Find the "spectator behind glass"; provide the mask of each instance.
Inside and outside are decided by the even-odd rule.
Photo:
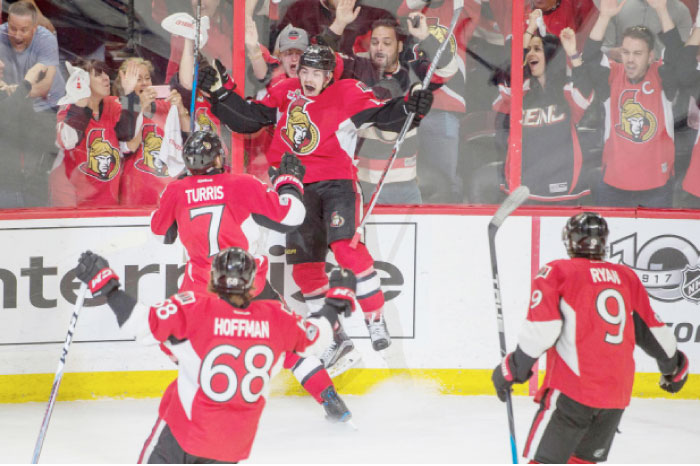
[[[430,33],[425,15],[414,11],[410,16],[418,18],[418,26],[414,27],[411,21],[407,22],[408,31],[419,47],[419,58],[406,64],[400,63],[399,59],[406,37],[401,31],[397,20],[379,19],[372,24],[369,58],[355,55],[349,57],[343,56],[343,78],[357,79],[370,87],[379,98],[389,99],[407,94],[412,83],[422,82],[432,59],[440,45],[438,38]],[[417,129],[413,129],[408,132],[392,167],[386,176],[384,185],[378,199],[379,204],[421,204],[422,200],[416,177],[416,166],[418,147]],[[363,191],[364,203],[368,202],[385,167],[398,134],[370,127],[360,130],[356,153],[358,160],[358,178]],[[457,72],[457,61],[447,46],[431,81],[430,89],[435,90]],[[344,14],[351,18],[353,10],[342,7],[345,2],[340,0],[337,10],[337,17],[341,18]],[[431,158],[431,153],[422,155]]]
[[[579,90],[574,88],[566,72],[566,60],[565,53],[576,57],[576,37],[572,29],[567,28],[562,31],[562,40],[548,33],[544,38],[538,35],[535,19],[542,13],[535,9],[530,16],[530,21],[522,42],[526,48],[523,89],[521,175],[521,183],[529,187],[531,201],[570,203],[590,193],[589,189],[579,183],[582,165],[582,154],[575,126],[583,115],[591,100],[584,97]],[[507,79],[501,79],[499,86],[499,95],[493,106],[498,113],[510,114],[511,90]],[[514,162],[510,144],[505,143],[509,149],[504,172],[509,173]],[[513,187],[506,176],[506,188],[509,192]]]
[[[310,37],[316,36],[329,29],[338,36],[343,35],[340,40],[339,51],[348,55],[357,52],[367,51],[369,47],[369,36],[371,25],[375,20],[385,18],[394,18],[393,14],[384,9],[367,6],[356,6],[353,0],[353,11],[357,11],[357,15],[352,23],[341,28],[336,21],[336,7],[341,0],[299,0],[288,7],[284,16],[277,26],[271,33],[270,40],[275,41],[277,37],[288,24],[305,30]]]
[[[666,7],[666,0],[648,0],[662,20],[663,32],[658,36],[666,46],[664,61],[654,59],[654,34],[645,27],[632,27],[624,32],[621,46],[623,63],[609,62],[603,55],[601,48],[605,31],[611,19],[624,7],[615,0],[601,0],[599,17],[584,48],[583,65],[573,62],[574,85],[583,90],[595,86],[596,96],[604,103],[606,116],[603,156],[603,177],[597,189],[596,198],[599,205],[667,208],[672,206],[673,189],[670,180],[674,172],[674,123],[671,105],[679,86],[677,71],[678,55],[682,48],[681,39]]]
[[[60,148],[59,156],[50,177],[50,186],[52,205],[64,207],[113,207],[119,205],[119,188],[123,162],[119,144],[124,141],[126,150],[133,151],[137,149],[138,143],[130,142],[132,131],[133,119],[128,112],[123,112],[118,98],[110,95],[110,80],[105,63],[94,60],[76,62],[75,66],[89,73],[90,95],[76,100],[71,98],[71,94],[77,93],[69,81],[67,100],[73,100],[62,107],[57,116],[57,144]]]
[[[29,95],[32,101],[34,112],[22,112],[23,105],[13,114],[14,118],[24,120],[11,137],[20,142],[14,147],[19,151],[11,157],[20,157],[22,166],[24,206],[46,206],[48,202],[48,173],[54,161],[56,153],[53,136],[55,129],[57,102],[64,94],[65,82],[62,75],[57,70],[58,62],[58,48],[56,37],[47,29],[39,25],[41,15],[33,4],[27,1],[20,1],[10,5],[8,9],[8,21],[0,26],[0,61],[4,66],[4,82],[14,89],[26,80],[32,83]],[[3,143],[8,141],[3,137]]]
[[[620,3],[621,10],[610,22],[606,30],[603,42],[603,51],[616,61],[622,61],[620,45],[622,41],[624,31],[633,26],[646,26],[654,35],[659,35],[663,29],[662,22],[654,7],[655,1],[641,0],[626,0]],[[692,20],[688,8],[679,0],[666,0],[666,6],[672,21],[678,30],[681,40],[685,41],[689,36],[692,25]],[[657,41],[654,47],[655,57],[660,57],[664,44]],[[599,9],[601,0],[594,0],[595,4]]]
[[[576,32],[578,44],[582,47],[595,20],[595,11],[593,0],[525,0],[524,20],[529,17],[532,11],[539,9],[543,12],[542,17],[547,33],[558,37],[564,28],[570,28]],[[496,21],[506,37],[511,34],[512,0],[490,0],[490,7]]]
[[[232,50],[232,21],[231,0],[201,0],[201,17],[207,16],[210,20],[210,27],[208,31],[209,38],[201,51],[212,59],[217,58],[229,69],[231,68]],[[167,66],[165,82],[169,83],[172,77],[177,74],[180,66],[181,58],[185,44],[185,39],[178,36],[172,36],[169,61]],[[153,9],[154,13],[165,10],[170,12],[165,0],[153,0]],[[195,15],[198,0],[190,0],[191,6],[190,14]]]
[[[700,20],[698,20],[694,29],[683,50],[679,65],[681,68],[678,73],[683,81],[683,85],[690,90],[691,94],[694,98],[693,104],[697,107],[695,112],[700,112],[700,65],[697,58],[700,51]],[[700,130],[695,139],[689,166],[682,182],[682,188],[681,197],[682,207],[691,207],[696,209],[700,208]]]
[[[424,203],[442,204],[449,203],[462,203],[464,199],[462,181],[457,171],[460,147],[459,140],[460,120],[467,110],[464,97],[466,81],[466,51],[468,42],[479,21],[481,5],[473,0],[465,0],[463,9],[453,35],[450,39],[457,63],[458,71],[438,89],[434,93],[434,103],[431,111],[422,121],[418,130],[419,140],[419,154],[431,154],[425,157],[418,157],[417,164],[418,179]],[[421,0],[405,0],[398,10],[398,16],[407,16],[412,10],[426,15],[430,33],[442,42],[452,19],[455,0],[434,1],[428,2]],[[407,42],[401,59],[407,61],[417,59],[415,44]]]
[[[160,194],[177,173],[171,173],[168,166],[161,153],[161,149],[164,142],[164,132],[168,117],[178,119],[177,127],[188,130],[190,122],[189,115],[177,90],[170,90],[168,98],[157,98],[156,90],[152,85],[151,76],[153,72],[153,65],[148,61],[135,56],[124,61],[120,67],[119,72],[114,84],[115,94],[120,97],[122,108],[131,109],[134,120],[134,136],[139,145],[134,153],[125,152],[124,165],[120,188],[120,204],[133,207],[157,205]],[[171,112],[173,105],[176,109]]]

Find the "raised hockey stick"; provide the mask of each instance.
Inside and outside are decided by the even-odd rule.
[[[69,322],[68,330],[61,354],[51,390],[49,401],[42,423],[35,447],[32,459],[32,464],[38,463],[51,416],[54,407],[61,382],[68,352],[75,330],[79,313],[82,308],[86,293],[88,288],[86,283],[82,283],[78,293],[73,313]]]
[[[191,99],[190,106],[190,133],[194,132],[195,124],[195,116],[196,94],[198,81],[199,61],[200,36],[201,20],[201,0],[198,0],[195,15],[195,27],[194,50],[194,55],[193,78]]]
[[[372,211],[378,200],[379,195],[384,184],[386,176],[396,160],[398,153],[408,131],[416,115],[415,112],[410,112],[407,117],[395,143],[391,154],[375,188],[371,196],[368,208],[361,220],[350,243],[351,248],[356,248],[361,236],[361,233]],[[432,76],[443,53],[453,33],[460,15],[464,7],[464,0],[454,0],[454,10],[450,25],[444,40],[440,45],[430,64],[429,68],[421,84],[421,89],[426,89],[430,83]]]
[[[503,314],[498,269],[497,265],[496,246],[495,241],[498,230],[508,216],[519,206],[526,200],[529,195],[529,189],[525,186],[520,186],[513,191],[505,200],[497,210],[488,225],[488,234],[493,284],[496,307],[500,349],[502,360],[506,355],[506,345]],[[510,435],[511,451],[513,464],[517,464],[518,460],[511,395],[510,390],[506,394],[506,402]]]

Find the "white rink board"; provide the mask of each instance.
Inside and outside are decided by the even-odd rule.
[[[370,348],[363,322],[357,312],[347,326],[363,354],[365,367],[484,369],[493,367],[499,359],[498,339],[487,235],[489,216],[425,215],[374,215],[367,229],[367,244],[373,254],[386,296],[387,322],[395,339],[384,360]],[[0,241],[6,245],[0,269],[0,299],[3,330],[0,334],[0,374],[53,373],[72,310],[72,300],[78,284],[65,275],[76,265],[80,253],[87,248],[105,255],[131,292],[138,290],[139,299],[149,304],[166,298],[166,290],[177,287],[177,268],[183,265],[183,248],[179,245],[162,245],[149,235],[148,217],[89,218],[3,221],[0,225]],[[79,319],[66,370],[72,372],[173,369],[172,363],[155,347],[141,347],[120,333],[112,312],[105,305],[93,306],[89,300]],[[525,216],[512,216],[502,225],[497,238],[500,277],[508,347],[512,349],[529,302],[532,218]],[[700,226],[693,226],[694,221],[666,220],[610,219],[613,240],[638,232],[638,248],[648,239],[641,234],[651,236],[680,231],[695,244],[700,244]],[[303,313],[303,305],[293,297],[297,290],[277,245],[282,236],[269,234],[271,283],[283,292],[291,307]],[[663,319],[693,325],[691,341],[681,344],[692,360],[699,344],[694,342],[700,318],[700,307],[690,302],[661,303],[653,302]],[[560,236],[565,217],[541,218],[541,263],[565,255]],[[640,370],[651,372],[657,370],[641,359]]]

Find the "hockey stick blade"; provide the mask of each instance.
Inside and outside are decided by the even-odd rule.
[[[493,225],[497,228],[499,228],[508,216],[527,199],[530,193],[529,188],[526,186],[522,185],[517,188],[505,199],[492,218],[490,222],[489,227]]]

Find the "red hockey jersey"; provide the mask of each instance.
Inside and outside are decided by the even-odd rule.
[[[165,187],[172,179],[167,166],[158,157],[162,144],[166,117],[172,104],[160,99],[155,101],[156,111],[152,118],[144,116],[141,128],[142,142],[135,153],[126,157],[124,161],[124,171],[121,179],[120,194],[120,204],[135,207],[157,205],[159,197]]]
[[[536,401],[546,388],[554,388],[585,405],[598,408],[623,409],[629,404],[635,371],[633,354],[635,343],[647,351],[658,352],[659,346],[669,358],[676,353],[676,341],[670,330],[654,314],[645,289],[636,274],[627,266],[582,258],[549,262],[540,270],[532,283],[532,294],[527,319],[518,338],[518,345],[528,355],[536,359],[547,350],[547,366],[545,379]]]
[[[605,142],[603,156],[604,182],[619,189],[635,191],[653,189],[665,185],[674,171],[674,157],[675,153],[672,104],[664,92],[659,71],[662,61],[652,63],[644,78],[637,84],[631,83],[625,74],[624,65],[610,61],[610,98],[605,102],[606,110]]]
[[[159,411],[180,445],[188,454],[230,462],[234,462],[248,458],[270,387],[270,380],[282,367],[282,356],[288,352],[302,353],[318,339],[319,330],[314,324],[304,321],[278,301],[254,301],[246,309],[238,309],[214,295],[188,292],[176,295],[150,308],[148,312],[148,324],[150,332],[157,341],[166,342],[171,336],[182,342],[169,346],[178,359],[178,377],[168,388],[161,402]]]
[[[108,96],[103,99],[102,111],[97,120],[91,118],[84,132],[80,135],[64,121],[70,106],[63,107],[57,114],[57,143],[61,149],[57,163],[50,178],[53,206],[101,207],[106,206],[115,206],[119,204],[119,191],[120,179],[123,173],[120,147],[115,128],[120,118],[121,106],[117,97]]]
[[[261,225],[282,231],[301,225],[305,216],[305,209],[300,199],[290,194],[279,195],[253,176],[245,174],[219,174],[190,176],[174,181],[167,186],[160,199],[158,208],[151,216],[151,230],[157,235],[171,236],[177,233],[189,256],[186,272],[186,280],[208,283],[211,264],[211,257],[222,249],[235,246],[252,252],[257,248]],[[166,242],[174,242],[174,237],[166,238]]]

